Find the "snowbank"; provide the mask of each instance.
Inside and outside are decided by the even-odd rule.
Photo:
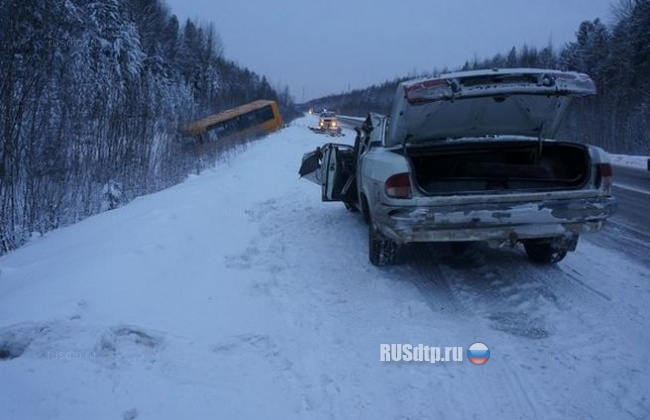
[[[650,157],[646,156],[620,155],[614,154],[610,154],[611,161],[615,165],[625,166],[629,167],[638,168],[646,170],[648,169],[648,162]]]

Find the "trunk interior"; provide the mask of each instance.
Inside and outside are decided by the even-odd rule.
[[[562,190],[583,188],[589,177],[589,158],[587,148],[579,143],[543,142],[540,150],[540,143],[531,141],[503,141],[493,140],[474,143],[445,144],[428,147],[411,148],[407,150],[418,185],[423,192],[430,194],[452,194],[463,193],[528,192]]]

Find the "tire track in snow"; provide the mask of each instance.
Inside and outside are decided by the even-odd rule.
[[[519,400],[531,409],[531,416],[540,417],[545,402],[562,401],[571,402],[562,394],[553,392],[553,378],[549,373],[559,370],[575,371],[573,376],[564,387],[568,390],[577,384],[593,381],[595,390],[602,397],[602,406],[620,405],[617,399],[625,398],[637,408],[625,411],[633,417],[648,403],[638,400],[639,392],[625,386],[624,377],[631,375],[639,384],[643,369],[632,369],[628,375],[613,370],[606,378],[589,371],[590,357],[596,357],[601,368],[606,370],[617,364],[618,357],[634,366],[627,349],[623,355],[612,350],[610,342],[618,336],[627,347],[644,340],[624,331],[642,329],[644,324],[644,309],[620,298],[635,293],[648,293],[642,284],[626,284],[625,279],[643,277],[643,266],[626,265],[624,261],[609,261],[603,258],[610,250],[596,249],[590,244],[581,247],[556,266],[539,266],[530,263],[521,249],[494,250],[477,244],[475,251],[483,255],[482,262],[474,267],[459,267],[452,261],[441,257],[436,260],[435,275],[442,277],[435,282],[445,284],[457,305],[471,322],[479,323],[486,318],[492,321],[489,325],[493,330],[510,335],[512,339],[499,340],[519,349],[510,355],[515,363],[507,372],[508,392],[513,395],[513,402]],[[585,403],[590,400],[586,397],[564,407],[562,412],[568,416],[575,416],[586,409]],[[515,365],[523,368],[536,370],[543,369],[541,376],[549,378],[541,386]],[[622,281],[623,290],[610,283]],[[589,355],[582,354],[585,346],[590,347]],[[435,271],[426,267],[426,275]],[[521,353],[535,357],[521,358]],[[413,282],[420,281],[415,272]],[[429,292],[424,288],[419,289],[424,293]],[[619,324],[627,326],[622,331]],[[599,351],[607,355],[600,356]]]
[[[451,288],[449,280],[443,271],[441,266],[444,255],[440,253],[441,249],[441,245],[417,244],[410,244],[405,251],[407,268],[403,270],[398,270],[394,273],[399,276],[405,276],[422,294],[430,308],[435,312],[442,312],[450,314],[454,314],[465,309],[455,296],[455,291]]]
[[[594,235],[586,235],[580,239],[588,242],[593,245],[610,250],[614,253],[619,254],[625,258],[632,258],[646,267],[650,267],[650,235],[624,218],[614,215],[608,222],[605,228]]]
[[[394,283],[411,283],[421,295],[424,302],[435,313],[449,313],[463,323],[482,322],[516,348],[511,353],[512,361],[497,381],[505,387],[498,392],[511,395],[510,410],[531,418],[545,417],[539,409],[547,402],[566,401],[558,392],[553,392],[552,381],[538,372],[547,381],[537,385],[534,375],[529,378],[525,369],[539,370],[572,369],[571,362],[559,360],[559,352],[554,347],[559,341],[570,340],[565,346],[570,349],[576,346],[562,324],[565,319],[578,316],[574,325],[588,327],[581,315],[590,308],[598,308],[598,314],[612,302],[612,297],[588,283],[590,274],[571,262],[575,258],[584,258],[584,254],[571,254],[558,267],[543,267],[532,265],[520,248],[495,250],[479,245],[470,251],[469,262],[457,257],[444,245],[419,245],[410,248],[405,266],[376,269],[366,261],[366,230],[359,220],[340,209],[330,210],[317,205],[312,212],[305,212],[305,201],[288,195],[277,199],[283,204],[264,212],[264,217],[256,221],[260,226],[260,234],[255,244],[260,254],[253,258],[252,266],[260,268],[284,267],[275,273],[269,270],[276,283],[270,283],[267,292],[277,304],[288,309],[287,320],[298,330],[312,329],[328,334],[332,323],[356,315],[347,302],[334,320],[328,306],[345,297],[344,283],[337,278],[339,267],[330,267],[332,275],[312,280],[323,283],[312,292],[295,292],[310,281],[296,281],[295,274],[310,273],[326,267],[328,261],[349,267],[350,283],[360,279],[364,288],[376,273]],[[349,380],[335,370],[325,378],[321,369],[313,375],[308,373],[308,363],[297,362],[285,372],[289,387],[300,394],[300,413],[333,416],[349,405],[331,403],[339,394],[350,390]],[[579,403],[552,413],[575,414],[586,408]],[[344,329],[337,332],[339,340],[350,341],[352,330]],[[307,297],[307,301],[297,304],[287,302],[297,296]],[[537,360],[531,362],[520,356],[524,353],[534,355]],[[295,255],[309,255],[309,260],[295,262]],[[309,247],[311,252],[297,253],[295,247]],[[316,264],[313,270],[304,268],[304,264]],[[369,267],[362,274],[361,266]],[[333,383],[343,383],[337,389]],[[334,343],[322,343],[329,347]]]
[[[441,291],[457,313],[467,316],[491,319],[493,328],[519,336],[529,338],[543,338],[549,334],[549,327],[545,325],[543,313],[549,308],[557,310],[557,299],[555,291],[545,283],[533,266],[529,267],[526,260],[511,250],[493,250],[477,244],[473,245],[460,255],[453,252],[447,245],[433,244],[425,247],[418,247],[412,257],[412,266],[416,272],[409,278],[423,294],[429,294],[429,301],[438,302]]]
[[[297,256],[307,247],[310,253],[318,251],[318,238],[327,238],[327,232],[342,222],[345,226],[349,222],[348,215],[343,213],[326,213],[314,220],[308,211],[312,207],[304,203],[305,198],[297,194],[289,194],[263,202],[254,206],[256,210],[251,212],[250,221],[258,226],[259,234],[252,241],[246,251],[248,267],[259,270],[265,274],[251,285],[255,293],[263,293],[282,314],[290,332],[297,332],[327,330],[331,321],[329,312],[324,308],[346,302],[337,292],[319,288],[317,292],[302,288],[310,279],[297,273],[311,270],[303,268],[304,263],[321,263],[325,261],[300,260]],[[286,388],[291,389],[295,397],[292,402],[296,413],[302,417],[337,418],[345,415],[338,403],[342,391],[339,382],[346,383],[328,373],[308,367],[312,362],[309,357],[297,352],[305,345],[299,337],[278,336],[274,338],[275,350],[273,357],[292,362],[282,364],[278,377]],[[311,295],[316,295],[320,291],[322,296],[317,296],[318,306],[310,299]],[[335,348],[340,337],[329,344]],[[323,280],[316,278],[311,280],[318,283]]]
[[[562,270],[562,274],[567,277],[568,280],[576,283],[583,288],[592,293],[596,296],[603,299],[608,302],[612,302],[612,298],[604,293],[599,291],[592,287],[587,284],[584,277],[577,269],[573,268],[570,262],[565,264],[566,268]]]

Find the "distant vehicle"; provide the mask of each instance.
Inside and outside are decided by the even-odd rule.
[[[187,126],[184,131],[188,134],[196,137],[202,142],[218,141],[220,142],[227,141],[232,138],[245,138],[261,136],[283,127],[283,121],[276,102],[268,100],[259,100],[204,118]]]
[[[328,134],[334,136],[339,136],[343,135],[341,127],[337,117],[335,113],[327,111],[323,112],[319,115],[318,126],[309,128],[314,132]]]
[[[572,98],[596,94],[594,82],[586,74],[536,69],[508,69],[454,73],[433,78],[402,82],[398,87],[389,117],[371,113],[358,132],[354,146],[328,143],[303,157],[300,175],[320,185],[323,201],[343,201],[348,209],[361,211],[368,225],[369,259],[376,266],[396,263],[403,244],[418,242],[448,242],[460,245],[481,240],[493,246],[522,244],[533,263],[556,263],[576,248],[580,234],[597,231],[616,210],[617,202],[611,195],[612,173],[608,154],[598,147],[572,142],[552,140]]]

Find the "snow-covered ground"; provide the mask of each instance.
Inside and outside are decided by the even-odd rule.
[[[616,165],[625,166],[647,170],[648,166],[648,161],[650,158],[650,156],[636,156],[624,155],[610,154],[611,162]]]
[[[0,360],[0,419],[349,419],[498,418],[547,419],[604,418],[650,418],[650,333],[650,268],[625,257],[625,249],[604,249],[594,240],[582,241],[577,250],[555,268],[529,265],[521,250],[476,248],[465,261],[454,261],[444,246],[416,247],[407,265],[381,269],[367,262],[367,229],[358,215],[348,213],[340,203],[320,203],[320,191],[311,183],[297,179],[301,155],[330,139],[307,130],[316,117],[307,117],[254,144],[229,162],[182,184],[51,233],[0,259]],[[476,341],[488,344],[492,358],[482,367],[468,363],[381,363],[379,350],[382,342],[467,347]],[[351,131],[336,142],[353,140]]]

